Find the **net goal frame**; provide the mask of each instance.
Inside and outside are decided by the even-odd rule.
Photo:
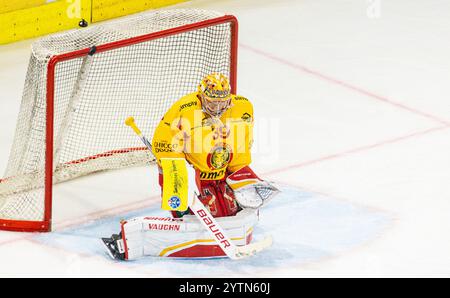
[[[229,60],[229,78],[232,89],[232,93],[236,94],[237,84],[238,28],[238,21],[236,16],[226,14],[218,17],[214,17],[210,19],[168,29],[141,35],[131,38],[127,38],[74,51],[53,55],[49,58],[47,68],[45,98],[46,96],[45,153],[44,202],[44,211],[41,219],[37,220],[9,219],[0,217],[0,230],[27,232],[48,232],[52,230],[52,220],[53,190],[54,184],[59,183],[55,177],[55,166],[54,161],[55,153],[55,82],[57,67],[62,62],[116,50],[122,48],[169,37],[214,26],[229,24],[231,33]],[[119,152],[115,151],[109,152],[99,152],[96,155],[88,156],[68,162],[75,165],[109,156]],[[146,150],[142,147],[130,147],[122,150],[129,152]],[[0,180],[0,185],[6,183],[14,177],[7,177]]]

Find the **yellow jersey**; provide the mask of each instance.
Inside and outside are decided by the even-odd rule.
[[[253,107],[249,99],[232,94],[230,107],[219,117],[212,117],[203,112],[201,100],[196,92],[183,97],[173,104],[163,117],[155,131],[152,141],[152,151],[160,166],[160,158],[185,158],[196,169],[200,171],[200,180],[220,180],[225,178],[226,174],[234,172],[251,163],[251,148],[253,140]]]

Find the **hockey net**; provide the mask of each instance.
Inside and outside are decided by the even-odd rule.
[[[15,135],[6,172],[0,183],[0,229],[19,231],[47,231],[51,230],[52,204],[52,188],[54,184],[96,172],[154,163],[153,155],[141,145],[139,140],[123,123],[128,116],[134,116],[150,139],[161,118],[174,101],[186,94],[193,92],[203,76],[212,72],[220,72],[229,76],[234,91],[236,86],[237,22],[234,17],[204,10],[178,9],[154,11],[92,27],[49,36],[33,44]]]

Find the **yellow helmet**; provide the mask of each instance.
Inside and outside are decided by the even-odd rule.
[[[203,78],[198,88],[198,91],[201,98],[204,111],[212,116],[219,116],[229,108],[231,101],[231,89],[228,78],[222,74],[218,73],[212,73]]]

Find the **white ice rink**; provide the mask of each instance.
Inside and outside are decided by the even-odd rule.
[[[131,169],[77,180],[55,188],[55,234],[31,234],[0,232],[0,276],[103,276],[196,277],[326,277],[367,276],[450,277],[450,2],[445,0],[216,0],[212,1],[192,1],[176,6],[206,8],[236,15],[240,23],[238,93],[248,97],[255,105],[256,135],[253,168],[262,177],[280,184],[285,192],[262,212],[260,227],[255,231],[256,235],[273,234],[275,245],[261,254],[239,263],[228,260],[201,261],[149,259],[128,263],[110,261],[96,239],[117,230],[119,218],[148,212],[159,214],[159,189],[153,168]],[[13,138],[30,51],[31,40],[0,47],[0,178],[4,172]],[[123,193],[113,179],[137,184],[135,193]]]

